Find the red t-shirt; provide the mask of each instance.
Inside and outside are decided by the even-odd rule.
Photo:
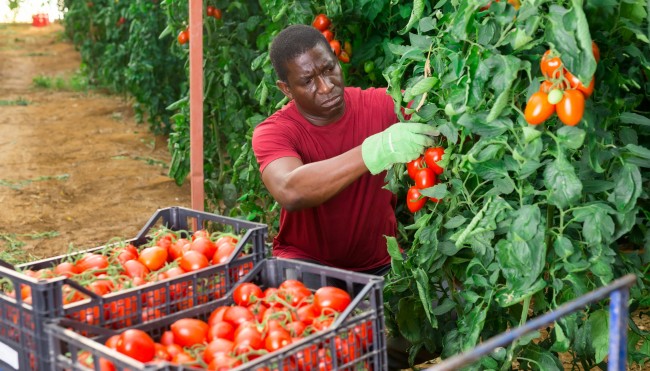
[[[396,236],[395,197],[390,191],[383,189],[385,172],[374,176],[367,172],[334,197],[319,206],[291,212],[281,209],[279,232],[273,242],[273,255],[278,257],[311,259],[330,266],[356,271],[373,269],[390,263],[390,258],[387,252],[385,235]],[[256,127],[252,139],[253,147],[261,172],[270,162],[283,157],[298,157],[305,164],[332,158],[359,146],[368,136],[382,131],[399,120],[394,112],[394,104],[386,89],[364,89],[347,87],[344,94],[346,109],[341,119],[334,123],[321,127],[313,125],[301,115],[292,101]]]

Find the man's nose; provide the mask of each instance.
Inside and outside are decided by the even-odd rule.
[[[323,76],[319,76],[318,78],[317,76],[317,87],[319,92],[322,93],[329,93],[332,89],[334,85],[330,80],[329,78]]]

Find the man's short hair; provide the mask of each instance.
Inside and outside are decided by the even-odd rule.
[[[287,62],[313,48],[320,43],[326,46],[327,50],[331,50],[329,44],[323,35],[316,28],[309,26],[300,24],[289,26],[280,32],[273,41],[270,48],[270,58],[276,73],[281,81],[287,82]]]

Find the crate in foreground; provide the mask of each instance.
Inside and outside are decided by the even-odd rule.
[[[192,231],[201,229],[221,231],[226,230],[242,236],[231,255],[228,263],[210,266],[178,276],[100,296],[82,286],[75,281],[64,276],[46,279],[39,279],[23,274],[19,270],[37,270],[51,267],[61,262],[84,254],[102,251],[111,248],[110,244],[72,254],[64,255],[14,267],[7,264],[0,264],[0,279],[5,287],[21,288],[15,292],[29,291],[29,301],[24,300],[21,294],[11,296],[0,290],[0,370],[49,370],[48,347],[43,323],[48,319],[67,317],[102,327],[117,329],[168,315],[223,296],[239,279],[266,257],[265,239],[268,230],[266,225],[178,207],[159,209],[134,238],[126,241],[136,246],[142,246],[149,241],[149,233],[157,227],[163,227],[173,231]],[[62,304],[73,288],[88,298],[69,304]]]
[[[259,264],[232,289],[245,282],[254,282],[263,289],[277,287],[288,278],[302,281],[312,292],[323,286],[337,284],[351,295],[352,301],[328,328],[314,333],[276,351],[244,363],[232,370],[280,370],[284,371],[320,369],[325,370],[387,370],[387,361],[382,292],[383,278],[290,260],[271,258]],[[107,338],[122,332],[103,328],[91,327],[86,324],[66,319],[58,319],[45,326],[50,342],[50,353],[53,370],[81,370],[86,371],[90,368],[79,361],[91,359],[96,370],[101,368],[100,362],[110,361],[117,370],[194,370],[200,367],[173,365],[167,362],[157,363],[141,363],[105,346]],[[131,327],[147,332],[157,343],[165,331],[170,329],[171,324],[182,318],[196,318],[206,321],[214,309],[233,304],[232,291],[224,297],[189,310]],[[340,348],[341,340],[348,340],[345,349]]]

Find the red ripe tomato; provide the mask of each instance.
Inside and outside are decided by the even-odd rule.
[[[345,310],[351,301],[351,298],[347,291],[336,287],[326,286],[318,289],[314,294],[313,304],[318,311],[322,313],[328,309],[339,313]],[[328,312],[323,314],[329,314]]]
[[[591,80],[590,84],[588,86],[584,86],[580,80],[576,76],[565,70],[564,75],[569,82],[571,89],[576,89],[583,93],[587,98],[593,93],[595,85],[595,75]]]
[[[318,14],[315,18],[312,23],[312,26],[322,32],[329,28],[331,24],[331,20],[324,14]]]
[[[220,338],[214,338],[205,348],[203,354],[203,359],[207,365],[213,360],[218,353],[224,353],[226,354],[232,351],[234,347],[233,341]]]
[[[174,344],[174,336],[172,331],[168,330],[165,330],[161,336],[160,341],[161,344],[166,346],[172,344]]]
[[[253,283],[249,282],[245,282],[237,286],[234,290],[233,295],[233,299],[236,304],[242,306],[247,306],[259,301],[263,296],[263,292],[259,286]]]
[[[236,330],[234,340],[234,351],[236,355],[241,355],[250,353],[252,351],[262,349],[264,346],[264,340],[261,333],[257,329],[254,323],[251,322],[242,326],[241,326]]]
[[[148,268],[138,260],[130,260],[125,262],[122,266],[124,268],[125,274],[129,277],[134,278],[138,277],[144,279],[150,272]]]
[[[600,51],[598,46],[593,40],[592,42],[592,51],[595,59],[597,63],[600,61]]]
[[[200,229],[193,233],[192,237],[191,238],[193,242],[196,238],[203,237],[209,239],[210,239],[210,234],[207,230],[203,229]]]
[[[556,107],[548,102],[548,94],[542,91],[538,91],[533,94],[528,101],[525,110],[524,115],[527,122],[532,125],[537,125],[542,123],[548,119],[556,111]]]
[[[287,332],[288,330],[291,335],[293,338],[301,337],[308,325],[301,321],[292,321],[294,322],[287,323],[286,326]]]
[[[339,40],[333,40],[329,42],[329,43],[334,54],[338,57],[341,53],[341,45]]]
[[[289,286],[291,287],[279,288],[278,295],[290,305],[295,308],[299,307],[305,304],[312,293],[309,289],[304,286]]]
[[[99,254],[91,253],[87,253],[79,260],[75,264],[79,274],[91,270],[95,274],[102,274],[109,265],[109,261],[107,257]]]
[[[222,13],[221,9],[215,7],[213,15],[215,19],[219,20],[222,19]]]
[[[117,351],[141,362],[148,362],[154,359],[155,353],[155,343],[151,337],[144,331],[136,329],[128,329],[121,334],[117,342],[116,347]]]
[[[332,41],[334,39],[334,35],[332,31],[327,29],[321,32],[325,38],[328,42]]]
[[[114,285],[112,281],[107,279],[99,279],[92,282],[86,286],[90,291],[92,291],[98,295],[103,296],[113,291]]]
[[[416,172],[415,181],[415,187],[419,189],[423,189],[433,187],[436,183],[436,176],[434,170],[431,168],[422,168]]]
[[[74,263],[70,262],[62,262],[57,265],[54,269],[54,273],[58,276],[63,276],[70,277],[79,273],[79,271],[77,267]]]
[[[540,67],[541,71],[545,77],[550,78],[557,77],[556,74],[562,71],[558,70],[562,67],[562,60],[558,57],[550,57],[551,50],[547,50],[544,54],[542,58],[540,63]]]
[[[190,250],[197,251],[205,255],[208,260],[212,259],[217,249],[216,245],[209,238],[203,237],[199,237],[194,239],[190,246]]]
[[[208,341],[212,341],[218,338],[229,340],[231,341],[234,340],[234,334],[235,330],[234,326],[230,323],[225,321],[220,321],[215,323],[209,327],[208,337]]]
[[[171,361],[172,358],[170,354],[168,353],[166,345],[161,344],[159,343],[155,343],[155,357],[154,361],[156,360],[167,361]]]
[[[427,200],[425,196],[423,198],[419,190],[416,186],[411,186],[407,193],[407,201],[406,199],[408,209],[413,213],[419,211],[425,205]]]
[[[186,44],[189,40],[189,30],[187,29],[180,32],[177,37],[178,43],[182,45]]]
[[[207,6],[206,11],[206,15],[209,17],[213,16],[214,14],[215,7],[213,6]]]
[[[232,324],[236,328],[243,323],[252,321],[256,320],[253,314],[248,308],[241,306],[232,306],[227,309],[223,315],[223,320],[228,322]]]
[[[212,259],[212,264],[222,264],[228,262],[231,255],[234,251],[236,246],[233,243],[225,242],[218,246],[217,250]]]
[[[558,117],[565,125],[574,126],[580,122],[584,113],[585,103],[585,98],[582,92],[574,89],[565,90],[562,100],[558,103],[556,108]]]
[[[411,161],[407,163],[407,172],[411,179],[415,180],[415,176],[418,170],[424,167],[424,157],[422,156],[416,159]]]
[[[143,264],[151,271],[155,271],[161,268],[166,264],[168,257],[168,250],[156,245],[151,247],[144,248],[140,253],[138,260]]]
[[[228,306],[221,306],[212,311],[208,319],[208,323],[210,327],[214,326],[216,323],[224,321],[224,315],[226,311],[231,307]]]
[[[190,318],[183,318],[172,323],[170,327],[173,334],[175,343],[183,347],[190,347],[197,344],[207,343],[209,328],[207,323],[198,319]]]
[[[206,256],[199,252],[195,251],[186,251],[182,256],[179,261],[179,266],[187,272],[195,271],[206,267],[210,265],[210,264]]]
[[[280,349],[292,343],[292,339],[291,334],[286,330],[280,327],[270,331],[267,335],[265,339],[265,349],[270,352]]]
[[[218,353],[211,362],[207,365],[207,370],[213,370],[222,371],[229,370],[238,366],[242,364],[241,360],[235,357],[233,357],[225,353]]]
[[[293,279],[288,279],[284,281],[283,281],[278,288],[279,289],[286,289],[294,287],[305,288],[307,287],[300,281]]]
[[[120,337],[120,335],[112,335],[106,340],[105,345],[110,348],[113,349],[117,349],[117,344]]]
[[[441,161],[442,157],[444,153],[444,148],[440,147],[433,147],[427,149],[424,154],[424,160],[428,167],[433,170],[436,175],[442,174],[443,168],[438,165],[437,162]]]
[[[311,325],[316,317],[318,317],[320,314],[319,310],[312,304],[309,304],[302,306],[297,309],[297,316],[299,320],[307,325]]]
[[[343,62],[344,63],[348,63],[350,62],[350,58],[347,52],[343,50],[343,52],[342,50],[338,56],[339,61]]]
[[[230,244],[235,245],[238,243],[238,238],[235,237],[230,235],[225,235],[220,237],[214,242],[218,249],[222,244],[226,244],[226,243]]]

